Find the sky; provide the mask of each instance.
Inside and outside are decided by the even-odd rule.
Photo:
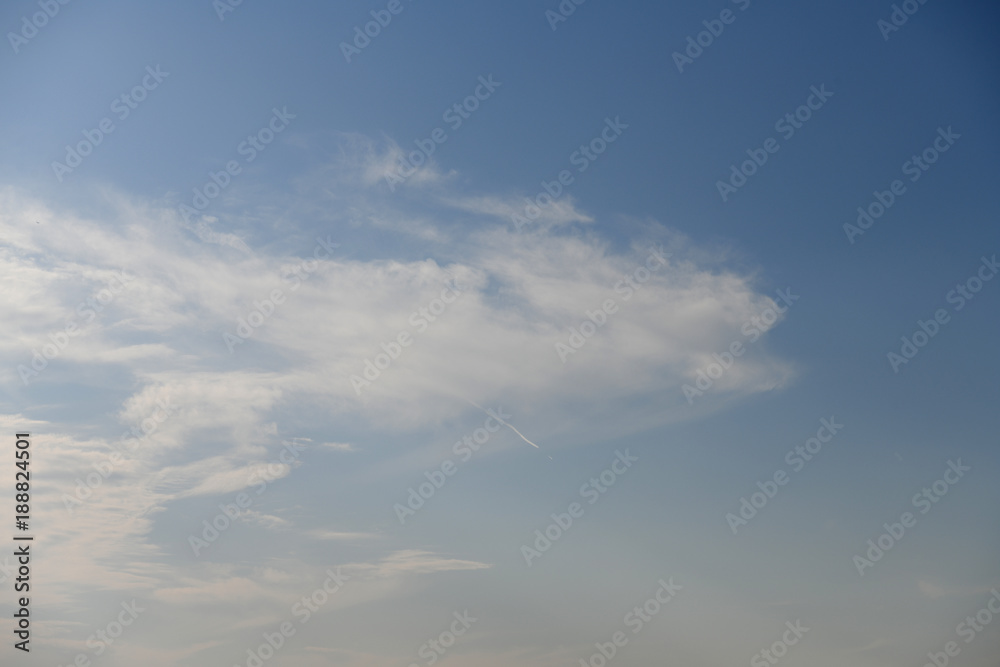
[[[1000,649],[998,333],[998,69],[995,4],[963,1],[767,3],[756,0],[669,3],[548,0],[493,3],[396,0],[339,3],[184,0],[175,3],[15,1],[0,6],[0,71],[8,96],[0,111],[0,416],[8,545],[0,559],[3,665],[199,667],[679,665],[994,667]],[[17,529],[15,492],[17,434],[29,433],[29,526]],[[17,593],[17,541],[30,541],[30,589]],[[29,597],[30,643],[12,633],[23,595]]]

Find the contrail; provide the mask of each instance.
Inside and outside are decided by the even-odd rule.
[[[466,398],[464,400],[498,421],[502,424],[513,430],[520,438],[537,449],[541,449],[538,445],[529,440],[514,427],[506,422],[497,415],[489,413],[481,406]]]

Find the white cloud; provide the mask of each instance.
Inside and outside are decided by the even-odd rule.
[[[320,443],[320,447],[331,449],[336,451],[349,452],[353,452],[357,450],[354,445],[348,443],[330,442]]]
[[[593,218],[577,210],[575,199],[568,195],[547,205],[530,209],[530,218],[526,214],[527,207],[533,203],[528,197],[510,196],[506,197],[486,196],[458,197],[454,198],[448,197],[442,199],[443,204],[477,215],[496,218],[509,225],[513,225],[512,216],[517,215],[528,221],[530,226],[521,225],[523,230],[554,225],[562,225],[575,222],[586,223],[594,222]]]
[[[521,205],[517,197],[465,194],[431,164],[408,182],[408,196],[388,200],[379,181],[401,150],[356,139],[341,161],[301,180],[290,209],[326,206],[349,201],[353,221],[378,221],[364,229],[400,231],[415,223],[402,251],[388,257],[339,239],[343,253],[320,262],[296,290],[282,276],[312,254],[313,240],[296,252],[274,250],[278,243],[246,252],[236,235],[188,235],[176,210],[106,192],[107,219],[51,209],[12,187],[0,191],[0,230],[8,245],[0,250],[5,334],[0,340],[1,380],[12,397],[27,404],[40,395],[60,396],[63,387],[84,387],[82,417],[53,404],[24,417],[0,414],[0,423],[47,433],[38,450],[51,464],[39,493],[38,522],[62,554],[58,569],[42,555],[38,564],[49,569],[47,601],[72,607],[90,589],[145,591],[163,603],[193,605],[208,598],[277,600],[272,587],[291,585],[266,576],[214,572],[186,581],[177,574],[190,568],[173,554],[184,534],[167,545],[163,531],[178,504],[209,498],[214,505],[246,487],[257,466],[277,460],[283,440],[340,452],[376,452],[379,435],[432,427],[471,409],[467,401],[510,409],[518,427],[536,442],[583,442],[695,416],[679,389],[708,358],[739,337],[740,324],[774,303],[745,276],[725,269],[720,258],[652,224],[647,242],[619,249],[597,235],[571,198],[565,198],[519,234],[508,221],[509,211]],[[366,526],[301,525],[304,538],[332,547],[368,550],[345,567],[370,580],[396,580],[425,573],[486,570],[491,564],[387,544]],[[761,343],[719,382],[715,404],[785,384],[792,370]],[[61,502],[118,447],[121,431],[154,423],[155,427],[71,515]],[[620,308],[564,365],[554,348],[609,298]],[[72,321],[82,328],[25,388],[16,370]],[[648,259],[650,242],[665,242],[671,259],[626,300],[614,286]],[[359,397],[350,380],[404,331],[413,340]],[[285,298],[231,355],[222,339],[278,288]],[[120,269],[136,277],[88,321],[77,305],[98,295]],[[291,527],[280,506],[244,511],[247,530]],[[461,296],[438,314],[428,315],[452,277],[464,287]],[[281,463],[268,476],[293,493],[297,464]],[[302,414],[316,421],[310,433],[289,433],[288,424],[303,424]],[[359,601],[393,594],[391,584],[357,596]],[[423,195],[420,214],[409,214],[406,202]],[[306,587],[301,560],[287,571]],[[153,419],[164,400],[174,408],[166,419]],[[119,419],[95,430],[96,414]],[[468,226],[469,213],[488,219]],[[194,530],[202,519],[182,518]]]
[[[359,572],[369,577],[381,578],[394,577],[406,574],[430,574],[440,572],[488,569],[493,566],[487,563],[451,558],[446,558],[436,554],[421,550],[404,550],[393,553],[376,563],[354,563],[343,566],[349,572]]]
[[[307,536],[320,540],[339,541],[356,541],[367,540],[379,537],[379,535],[375,533],[351,532],[335,531],[320,529],[316,529],[305,532]]]

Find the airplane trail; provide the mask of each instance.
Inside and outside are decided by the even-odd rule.
[[[541,449],[539,446],[528,439],[514,427],[506,422],[497,415],[492,415],[479,405],[467,398],[463,399],[488,415],[493,417],[502,424],[513,430],[520,438],[537,449]]]

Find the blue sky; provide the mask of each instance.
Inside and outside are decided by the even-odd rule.
[[[992,667],[999,647],[996,621],[969,632],[998,589],[997,323],[997,91],[996,8],[987,3],[926,1],[890,32],[894,3],[613,3],[590,0],[553,24],[559,2],[455,3],[393,3],[244,2],[222,13],[208,0],[172,3],[70,2],[17,39],[40,5],[18,0],[0,9],[7,102],[0,109],[3,311],[1,419],[8,434],[32,432],[34,548],[31,655],[5,647],[22,664],[202,665],[474,665],[683,664],[924,665],[954,640],[952,665]],[[343,48],[373,13],[392,18],[349,63]],[[99,129],[104,118],[114,126],[71,171],[52,167]],[[891,205],[861,235],[848,226],[898,181]],[[143,610],[112,644],[92,641],[133,601]],[[628,613],[673,586],[680,590],[636,632]],[[866,566],[870,547],[909,511],[912,525]],[[680,69],[675,55],[711,26],[722,32]],[[399,183],[400,163],[433,137],[447,137]],[[921,329],[934,332],[905,363],[891,361]],[[284,623],[294,630],[269,657],[258,649]],[[220,194],[194,208],[214,173]],[[733,166],[750,174],[723,198]],[[609,660],[599,652],[619,631],[625,636]],[[316,610],[300,615],[294,606],[315,593]],[[429,642],[461,629],[438,653]],[[798,112],[794,134],[775,123]],[[794,449],[822,446],[809,461]],[[934,164],[912,166],[927,149]],[[799,639],[786,623],[810,628]]]

